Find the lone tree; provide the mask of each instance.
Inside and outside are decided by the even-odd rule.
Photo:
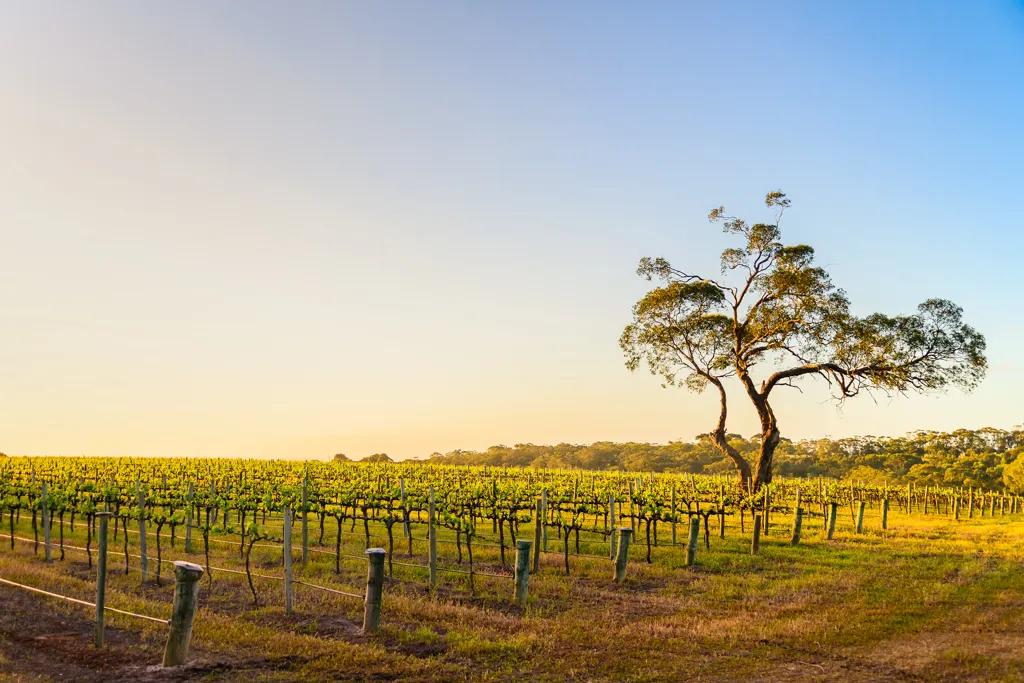
[[[851,315],[846,293],[833,284],[827,272],[814,264],[814,250],[808,245],[783,245],[779,225],[790,200],[780,191],[767,193],[765,204],[775,211],[774,222],[752,224],[726,214],[722,206],[711,211],[709,218],[741,241],[741,246],[724,249],[721,258],[721,278],[713,279],[675,268],[665,258],[641,258],[638,275],[661,283],[634,304],[633,319],[620,338],[628,369],[635,370],[643,362],[668,385],[682,385],[697,393],[712,385],[719,397],[719,419],[710,439],[736,466],[741,487],[752,491],[771,481],[773,456],[781,436],[771,401],[774,389],[795,386],[804,378],[816,378],[828,383],[837,402],[877,390],[888,395],[938,391],[954,384],[971,391],[983,377],[987,366],[984,337],[962,321],[962,309],[946,299],[928,299],[912,315],[892,316],[877,313],[862,317]],[[754,467],[727,441],[728,404],[725,379],[737,378],[760,420],[760,447]]]

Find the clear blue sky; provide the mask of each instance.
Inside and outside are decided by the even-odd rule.
[[[951,297],[989,338],[991,374],[975,394],[856,402],[837,410],[817,388],[784,399],[778,411],[784,436],[800,437],[1021,423],[1024,335],[1019,264],[1024,244],[1024,6],[1020,2],[710,3],[163,3],[55,3],[7,4],[0,14],[0,451],[26,453],[325,456],[383,451],[402,456],[497,443],[689,438],[711,426],[714,399],[661,388],[653,377],[625,371],[616,340],[645,284],[633,275],[637,259],[648,254],[712,273],[726,238],[704,218],[713,205],[756,218],[764,192],[782,187],[794,201],[784,230],[788,241],[810,243],[859,311],[909,312],[924,297]],[[756,424],[737,392],[732,429],[750,434]]]

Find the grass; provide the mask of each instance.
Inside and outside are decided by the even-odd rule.
[[[530,602],[524,611],[512,605],[512,579],[478,576],[474,596],[465,575],[442,573],[442,585],[431,595],[424,571],[399,565],[386,589],[382,630],[372,637],[360,633],[362,604],[357,600],[297,586],[295,614],[284,614],[280,583],[257,580],[262,606],[254,609],[244,576],[215,573],[212,585],[204,580],[193,640],[192,664],[185,671],[165,672],[142,668],[159,661],[165,628],[112,614],[109,621],[116,637],[103,667],[89,667],[89,610],[41,597],[20,597],[0,632],[0,671],[19,680],[39,680],[40,670],[18,665],[54,655],[54,647],[82,653],[80,678],[123,678],[138,670],[155,679],[259,680],[559,681],[778,680],[1024,680],[1024,554],[1024,517],[961,519],[890,511],[890,530],[881,532],[876,510],[869,510],[863,534],[853,535],[850,516],[840,517],[834,541],[822,540],[820,520],[806,519],[802,545],[788,545],[788,525],[776,518],[758,556],[749,555],[750,538],[731,519],[723,540],[712,525],[711,550],[699,547],[697,567],[685,568],[685,547],[654,547],[652,564],[643,563],[644,545],[636,544],[625,584],[612,583],[610,560],[573,555],[571,577],[563,575],[561,554],[544,555],[541,573],[530,578]],[[95,580],[80,554],[68,551],[66,561],[45,565],[25,542],[12,551],[0,540],[0,577],[91,600]],[[173,590],[166,570],[164,587],[140,586],[136,559],[125,577],[121,559],[112,555],[108,604],[156,616],[167,616]],[[313,552],[309,566],[298,572],[303,580],[361,593],[366,564],[346,559],[341,577],[334,575],[332,556]],[[54,613],[79,630],[76,639],[41,640],[39,658],[28,657],[15,627],[38,631],[31,609]],[[255,572],[279,575],[280,551],[258,547],[253,554]],[[241,568],[237,547],[215,543],[212,565]],[[480,544],[473,549],[481,570],[500,572],[497,548]],[[344,527],[344,553],[361,552],[362,534]],[[415,546],[420,555],[406,559],[399,530],[395,560],[424,563],[425,545]],[[183,558],[181,534],[176,548],[165,545],[164,558]],[[454,566],[455,546],[440,544],[446,565]],[[583,552],[606,553],[607,545],[588,539]],[[80,524],[66,541],[79,546],[85,540]],[[334,548],[333,526],[329,522],[323,548]],[[24,514],[17,534],[32,537]],[[314,542],[320,531],[311,523],[310,536]],[[562,547],[552,532],[550,549]],[[5,601],[15,589],[3,589]]]

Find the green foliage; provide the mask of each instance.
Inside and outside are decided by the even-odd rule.
[[[1022,449],[1017,449],[1017,457],[1011,462],[1003,468],[1002,475],[1003,483],[1009,491],[1018,494],[1024,494],[1024,457],[1020,457]]]
[[[851,479],[872,484],[913,480],[923,485],[942,486],[972,486],[993,489],[1002,487],[1006,463],[1013,462],[1024,448],[1024,429],[1006,430],[985,428],[976,430],[961,429],[950,432],[918,431],[903,437],[852,437],[840,439],[782,440],[776,452],[777,473],[787,476],[816,476]],[[589,445],[564,444],[552,445],[518,444],[514,446],[493,446],[482,452],[458,450],[432,456],[429,462],[504,467],[543,467],[593,470],[669,472],[703,474],[722,474],[730,471],[733,465],[715,446],[705,433],[692,442],[677,441],[666,444],[597,442]],[[728,442],[744,457],[754,457],[760,446],[759,435],[748,438],[730,433]]]

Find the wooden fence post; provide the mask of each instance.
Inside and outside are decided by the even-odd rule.
[[[865,501],[859,501],[857,513],[856,526],[856,534],[862,534],[863,523],[865,511]],[[925,500],[927,501],[927,497]]]
[[[724,540],[725,537],[725,485],[720,483],[719,498],[719,537]]]
[[[308,564],[309,554],[308,521],[308,472],[306,472],[303,482],[301,506],[301,516],[302,556],[301,560],[303,568]]]
[[[170,622],[170,631],[166,645],[163,663],[165,667],[182,665],[186,662],[198,600],[199,582],[204,570],[201,566],[185,561],[174,561],[176,581],[172,615]]]
[[[535,521],[533,554],[533,573],[539,572],[541,549],[541,545],[542,527],[543,523],[542,518],[542,500],[538,497],[535,502]]]
[[[697,550],[700,531],[700,515],[689,518],[689,530],[687,548],[687,566],[691,567],[695,565],[696,561]]]
[[[802,508],[797,507],[794,512],[794,516],[792,534],[791,545],[795,546],[799,544],[801,535],[802,520],[803,514]]]
[[[830,502],[828,509],[827,532],[827,539],[831,540],[834,534],[836,521],[838,504],[835,502]]]
[[[630,541],[634,530],[630,527],[622,527],[618,530],[619,534],[619,540],[614,573],[614,579],[616,583],[622,583],[625,579],[628,562],[628,556]]]
[[[526,606],[528,590],[529,566],[532,542],[528,540],[517,539],[517,551],[514,580],[515,580],[515,601],[521,608]]]
[[[386,553],[384,548],[370,548],[365,551],[368,557],[368,567],[367,584],[364,605],[364,614],[363,633],[371,633],[377,631],[379,627],[381,618],[382,594],[384,579],[384,564]]]
[[[881,526],[882,530],[887,530],[887,519],[889,507],[889,502],[888,498],[882,499],[881,516]]]
[[[759,555],[762,518],[762,515],[756,513],[755,511],[753,522],[753,528],[751,548],[751,555]]]
[[[631,478],[628,483],[629,491],[629,517],[630,527],[635,534],[637,524],[637,520],[634,500],[635,494],[635,481]]]
[[[98,648],[103,647],[105,639],[105,589],[107,570],[108,528],[108,521],[112,514],[108,511],[99,511],[94,514],[99,521],[98,538],[97,582],[96,619],[94,644]]]
[[[407,539],[411,538],[411,531],[409,517],[409,511],[406,499],[405,483],[404,478],[400,478],[400,501],[403,513],[403,531],[404,535]]]
[[[437,549],[436,512],[435,493],[432,486],[429,490],[428,513],[428,550],[429,580],[431,589],[435,588],[437,584]]]
[[[547,553],[548,545],[547,528],[546,524],[547,516],[547,489],[543,488],[541,496],[541,536],[542,550]]]
[[[141,583],[145,583],[148,577],[148,560],[145,515],[145,495],[139,479],[137,477],[136,482],[136,487],[138,510],[139,550],[140,558]]]
[[[285,609],[287,614],[291,614],[293,609],[293,583],[292,550],[292,514],[290,506],[285,506],[283,510],[283,545],[282,554],[284,573],[284,587]]]
[[[677,504],[676,486],[673,482],[671,494],[671,542],[674,547],[677,543],[677,526],[676,522]]]
[[[42,518],[44,541],[44,560],[47,564],[52,562],[51,514],[48,488],[48,484],[44,481],[42,484],[42,493],[41,497],[42,505]]]
[[[192,545],[192,531],[193,523],[194,501],[195,494],[193,482],[189,482],[187,497],[185,540],[185,551],[188,555],[194,552]]]
[[[617,518],[616,520],[615,500],[614,496],[609,496],[609,525],[610,531],[609,535],[610,551],[609,558],[614,561],[616,554],[616,540],[617,542],[616,528]]]

